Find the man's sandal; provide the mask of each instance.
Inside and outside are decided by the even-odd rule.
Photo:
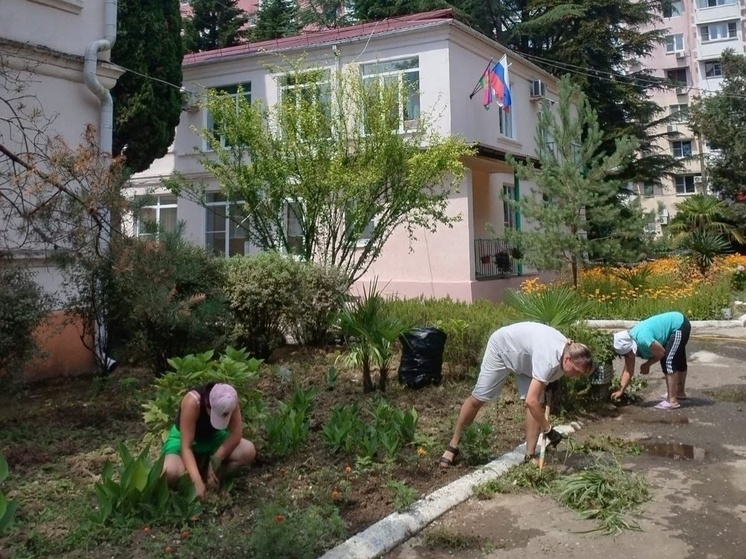
[[[444,456],[439,459],[439,466],[444,469],[452,466],[456,459],[459,453],[459,449],[448,445],[445,452],[451,452],[453,457],[450,459]]]

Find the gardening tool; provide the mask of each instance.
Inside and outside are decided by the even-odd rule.
[[[540,435],[540,444],[539,467],[539,473],[541,474],[544,465],[546,449],[547,445],[547,438],[542,432]],[[545,391],[545,411],[544,415],[546,420],[548,421],[550,413],[551,393],[550,391]]]

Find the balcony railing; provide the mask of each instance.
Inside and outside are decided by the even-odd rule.
[[[516,261],[516,247],[508,242],[498,239],[475,239],[474,243],[475,257],[475,277],[477,280],[484,279],[499,278],[513,276],[518,274],[518,265]]]

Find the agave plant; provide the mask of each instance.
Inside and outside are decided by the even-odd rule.
[[[350,340],[350,347],[344,361],[350,366],[361,368],[363,373],[363,389],[365,393],[372,392],[374,388],[371,374],[373,367],[378,367],[379,375],[378,389],[384,393],[394,351],[394,343],[400,336],[409,331],[411,327],[398,318],[388,314],[385,299],[377,287],[375,279],[367,289],[363,287],[362,296],[351,302],[339,316],[339,324],[342,334]]]
[[[591,303],[581,298],[574,289],[567,287],[553,287],[538,292],[526,293],[510,289],[506,290],[503,302],[516,311],[521,319],[539,322],[557,328],[562,328],[570,325],[584,317],[591,307]]]
[[[613,271],[612,274],[628,284],[633,288],[645,289],[650,284],[650,278],[654,275],[654,271],[652,267],[649,263],[645,263],[629,268],[621,268]]]

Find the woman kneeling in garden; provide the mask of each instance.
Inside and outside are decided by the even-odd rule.
[[[458,445],[464,430],[473,422],[480,409],[488,402],[495,401],[499,396],[502,386],[512,372],[515,376],[517,387],[527,409],[526,420],[526,458],[535,456],[539,433],[543,433],[552,446],[556,446],[563,436],[553,428],[544,415],[544,396],[547,385],[563,376],[578,377],[590,374],[594,368],[590,351],[584,344],[574,343],[554,328],[539,323],[521,322],[500,328],[491,335],[482,361],[481,368],[474,390],[462,405],[455,427],[453,437],[440,461],[441,468],[451,466],[458,453]]]
[[[186,471],[196,487],[198,498],[203,499],[207,489],[217,487],[218,483],[218,475],[252,463],[256,455],[255,446],[249,441],[242,438],[243,426],[237,392],[233,387],[227,384],[210,383],[190,391],[183,398],[175,422],[163,447],[162,452],[165,456],[163,470],[170,484],[176,484]]]

